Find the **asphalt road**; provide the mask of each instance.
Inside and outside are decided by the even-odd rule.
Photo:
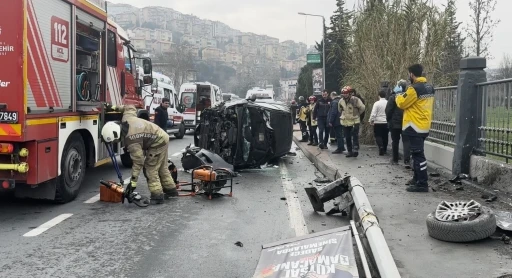
[[[142,209],[130,204],[105,203],[98,200],[100,179],[117,179],[111,164],[88,170],[85,183],[78,198],[71,203],[60,205],[39,201],[15,200],[7,194],[0,197],[0,277],[198,277],[225,277],[242,278],[251,277],[257,264],[262,244],[269,243],[315,231],[320,231],[348,225],[348,218],[314,213],[303,188],[320,175],[303,154],[297,151],[297,157],[281,160],[279,165],[258,170],[242,171],[234,181],[234,196],[215,198],[209,201],[205,196],[183,197],[168,201],[163,205]],[[186,136],[183,140],[172,139],[169,149],[172,161],[180,167],[179,152],[192,142],[192,136]],[[144,194],[149,194],[145,183],[141,182],[137,189]],[[179,180],[189,179],[188,174],[179,172]],[[123,168],[123,176],[128,177],[128,170]],[[238,241],[242,243],[242,248],[234,244]]]

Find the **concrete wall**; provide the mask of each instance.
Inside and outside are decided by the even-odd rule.
[[[437,167],[442,167],[446,171],[452,171],[452,164],[454,153],[454,149],[452,148],[428,141],[425,141],[425,155],[429,163],[433,163]],[[403,155],[403,146],[401,141],[400,144],[400,154]],[[388,141],[391,142],[391,137]]]
[[[498,190],[499,192],[508,194],[512,195],[512,188],[511,184],[512,178],[512,165],[501,162],[492,158],[488,158],[484,156],[478,156],[472,155],[470,162],[470,176],[474,179],[476,179],[479,185],[487,189],[494,190]]]
[[[490,158],[483,156],[472,155],[470,159],[470,167],[469,176],[479,184],[483,188],[491,190],[497,190],[502,193],[511,194],[512,196],[512,187],[510,186],[512,179],[512,165]],[[431,167],[436,168],[440,167],[443,172],[448,173],[452,173],[452,163],[455,149],[429,141],[425,141],[425,155]],[[400,154],[403,155],[403,147],[400,143]],[[391,138],[389,140],[391,143]]]

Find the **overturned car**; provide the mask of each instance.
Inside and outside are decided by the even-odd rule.
[[[243,100],[234,101],[204,110],[200,117],[200,121],[195,131],[194,138],[194,146],[214,152],[236,168],[255,168],[289,153],[292,143],[293,130],[291,113],[287,107],[277,103],[264,103],[241,99]]]

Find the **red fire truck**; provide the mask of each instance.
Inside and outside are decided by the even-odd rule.
[[[127,34],[116,24],[107,18],[106,0],[15,0],[0,9],[0,119],[0,190],[14,190],[17,197],[23,197],[55,200],[59,202],[68,202],[75,199],[85,178],[86,168],[98,166],[109,161],[108,152],[101,142],[100,134],[103,123],[121,119],[120,113],[106,113],[102,107],[104,103],[137,105],[140,118],[149,119],[149,114],[143,107],[142,90],[143,86],[152,83],[150,59],[134,58],[135,50],[129,42]],[[144,76],[138,76],[136,62],[143,66]],[[124,153],[119,144],[115,148],[117,153]]]

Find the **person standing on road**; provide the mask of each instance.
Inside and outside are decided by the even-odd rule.
[[[359,128],[361,120],[361,115],[365,110],[365,106],[361,100],[357,97],[352,95],[352,88],[349,86],[345,86],[342,90],[342,98],[339,102],[338,110],[341,114],[341,124],[343,127],[343,131],[346,141],[348,153],[345,157],[357,157],[359,149]]]
[[[356,97],[361,100],[362,104],[365,105],[366,105],[364,98],[358,93],[357,93],[355,88],[351,88],[351,92],[350,93],[351,95]],[[363,122],[364,120],[365,115],[365,111],[363,111],[360,116],[360,122]]]
[[[329,125],[330,130],[329,134],[331,135],[329,137],[330,145],[337,145],[337,140],[334,128],[333,127]],[[333,108],[332,101],[337,95],[338,94],[334,91],[330,93],[331,104],[329,112],[330,110],[331,112],[332,106]],[[328,116],[328,123],[330,122]],[[330,116],[330,111],[329,114]]]
[[[308,99],[310,104],[307,111],[307,124],[309,128],[310,137],[308,145],[317,146],[318,144],[317,123],[318,122],[313,119],[313,111],[315,107],[316,103],[316,97],[311,95]]]
[[[387,153],[388,140],[389,132],[388,125],[385,112],[387,103],[386,96],[387,92],[384,90],[380,90],[379,95],[380,99],[374,103],[370,117],[369,122],[373,127],[374,132],[374,136],[377,144],[379,148],[379,155],[381,156]]]
[[[154,119],[154,123],[159,126],[159,127],[165,131],[167,131],[168,125],[172,126],[170,119],[169,121],[168,108],[170,104],[170,100],[167,98],[163,98],[161,104],[155,110]]]
[[[307,111],[308,105],[305,100],[303,96],[299,96],[299,103],[298,108],[299,112],[297,122],[298,120],[302,136],[300,142],[308,142],[309,136],[307,127],[306,123],[307,119]]]
[[[404,94],[396,96],[396,101],[397,107],[404,110],[404,114],[402,128],[402,133],[404,137],[408,136],[413,161],[414,177],[407,184],[408,186],[406,190],[410,192],[428,192],[428,184],[427,163],[424,151],[424,141],[428,136],[432,121],[434,98],[435,91],[432,85],[427,84],[427,79],[423,76],[423,67],[419,64],[414,64],[408,68],[411,85]]]
[[[291,112],[293,121],[293,125],[297,124],[296,123],[297,106],[297,104],[295,100],[292,100],[291,105]]]
[[[398,108],[395,101],[396,100],[396,96],[405,93],[407,84],[406,80],[399,80],[390,97],[387,104],[386,109],[386,116],[390,131],[391,131],[392,147],[392,157],[391,162],[396,165],[399,161],[399,143],[402,136],[403,149],[404,155],[404,164],[409,168],[410,160],[410,149],[409,142],[403,138],[402,135],[403,110]]]
[[[135,106],[131,105],[118,107],[107,107],[107,109],[112,109],[123,113],[120,125],[114,122],[107,122],[102,129],[101,134],[105,142],[115,142],[122,141],[127,149],[133,163],[130,182],[133,189],[137,188],[137,183],[141,170],[145,169],[145,174],[148,181],[148,186],[151,193],[151,203],[162,204],[166,197],[175,197],[179,195],[175,184],[167,166],[169,138],[168,134],[163,130],[153,123],[137,117],[137,110]]]
[[[329,127],[327,119],[330,107],[330,101],[327,90],[322,91],[322,99],[318,100],[314,110],[313,111],[313,119],[317,120],[319,132],[319,145],[320,149],[328,149],[327,145],[329,137]]]
[[[341,124],[340,117],[341,115],[338,109],[339,104],[340,100],[340,96],[337,95],[335,91],[331,95],[332,100],[331,105],[329,112],[328,123],[329,121],[329,127],[334,131],[337,145],[337,149],[332,154],[340,154],[345,151],[345,147],[343,137],[343,128]]]

